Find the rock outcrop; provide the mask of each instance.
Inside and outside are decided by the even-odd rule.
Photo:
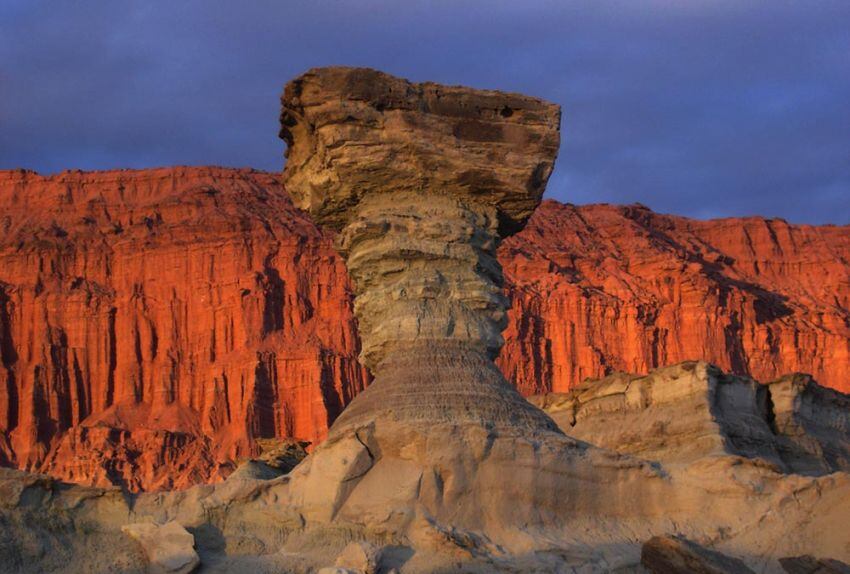
[[[348,277],[328,241],[287,199],[276,177],[255,171],[211,168],[174,168],[158,170],[91,173],[69,172],[47,178],[28,172],[3,172],[0,185],[0,464],[49,473],[64,479],[102,485],[120,484],[132,490],[176,488],[223,478],[236,467],[234,462],[259,452],[252,439],[293,436],[312,441],[322,440],[334,418],[365,384],[365,372],[357,362],[358,342],[350,305]]]
[[[746,377],[727,375],[716,367],[703,362],[687,362],[654,371],[645,376],[616,373],[598,381],[588,381],[569,392],[529,397],[531,402],[546,411],[566,434],[601,447],[667,463],[689,463],[703,457],[725,455],[759,459],[783,472],[818,475],[839,471],[850,472],[850,396],[821,387],[808,376],[792,375],[764,385]]]
[[[148,563],[149,574],[190,574],[199,566],[200,560],[194,548],[194,536],[174,520],[161,525],[148,522],[129,524],[122,527],[122,531],[131,538],[137,541],[144,552]]]
[[[564,392],[587,378],[599,378],[616,371],[639,373],[688,360],[705,360],[727,371],[768,382],[790,372],[806,372],[827,387],[850,393],[850,227],[793,225],[779,219],[748,218],[701,221],[654,213],[644,206],[576,206],[545,202],[523,232],[505,241],[499,251],[512,304],[499,366],[525,395],[552,391]]]
[[[502,170],[485,189],[456,186],[452,177],[431,177],[429,171],[404,170],[420,153],[427,159],[436,147],[451,145],[452,171],[488,171],[490,164],[531,168],[552,161],[557,149],[557,111],[534,99],[525,105],[511,95],[513,114],[494,114],[508,95],[457,88],[451,98],[480,105],[431,107],[428,100],[430,85],[413,85],[367,69],[314,69],[287,86],[283,101],[283,132],[291,151],[284,177],[299,206],[341,231],[337,243],[350,269],[356,294],[355,313],[362,325],[363,359],[375,374],[372,384],[352,401],[330,429],[328,439],[289,474],[282,504],[300,518],[305,540],[325,539],[329,530],[357,531],[362,541],[379,534],[387,546],[406,546],[412,553],[404,568],[410,571],[439,571],[450,566],[498,571],[565,569],[576,546],[595,549],[602,557],[589,566],[610,571],[620,552],[629,552],[625,541],[672,526],[698,538],[734,539],[738,552],[773,560],[787,522],[777,528],[773,512],[796,524],[812,519],[812,507],[786,513],[788,493],[812,488],[820,538],[803,535],[800,545],[843,555],[849,549],[834,535],[823,536],[823,527],[846,518],[849,473],[839,472],[808,478],[760,459],[771,431],[768,406],[753,408],[761,394],[753,381],[748,389],[706,382],[708,400],[695,408],[724,419],[723,439],[741,448],[732,455],[719,448],[696,454],[686,465],[663,464],[592,446],[559,432],[550,418],[522,399],[490,362],[499,350],[505,303],[498,289],[503,275],[495,257],[496,242],[525,222],[524,206],[539,199],[538,179],[522,170]],[[443,128],[471,119],[487,124],[487,137],[468,144],[457,130]],[[626,401],[643,407],[634,419],[651,412],[652,393],[625,389]],[[336,149],[367,147],[360,165]],[[454,133],[454,139],[431,144],[429,130]],[[396,184],[397,173],[388,160],[397,156],[402,175],[416,181]],[[658,407],[676,400],[675,391],[658,393]],[[538,138],[507,135],[542,131]],[[761,415],[762,429],[747,419]],[[527,143],[554,141],[551,147]],[[723,562],[705,552],[702,559]],[[523,108],[544,111],[528,116]],[[524,201],[506,201],[518,193]]]
[[[363,348],[361,360],[374,376],[374,382],[348,406],[332,428],[340,435],[360,426],[392,420],[418,426],[467,423],[530,433],[555,430],[555,425],[541,411],[530,407],[492,363],[502,346],[507,300],[502,292],[502,272],[495,253],[501,238],[521,228],[539,203],[555,160],[559,144],[560,107],[534,98],[431,84],[414,84],[370,69],[328,68],[309,72],[288,84],[282,99],[281,134],[288,144],[283,182],[296,203],[320,224],[338,229],[337,247],[345,258],[355,291],[355,311]]]
[[[690,541],[672,554],[665,544],[662,558],[712,564],[720,552],[730,562],[763,573],[839,572],[850,558],[845,523],[850,511],[850,473],[842,471],[816,476],[784,472],[752,450],[745,456],[722,450],[695,452],[691,458],[670,462],[661,450],[649,461],[569,439],[521,441],[498,439],[485,430],[466,429],[460,437],[438,431],[426,441],[393,427],[367,429],[349,440],[330,439],[332,449],[346,456],[330,459],[311,458],[288,474],[268,479],[234,475],[220,483],[174,492],[127,494],[117,489],[64,484],[48,477],[0,468],[0,562],[9,573],[147,572],[150,559],[136,541],[122,531],[125,524],[178,524],[192,535],[203,572],[333,572],[378,567],[378,572],[533,572],[576,571],[592,573],[642,571],[642,556],[658,565],[644,542],[657,538]],[[311,508],[305,508],[301,481],[309,469],[324,476]],[[678,382],[689,389],[705,383],[697,369],[683,369]],[[667,428],[668,444],[676,446],[691,436],[684,425]],[[709,402],[691,404],[693,419],[710,419]],[[644,430],[638,408],[621,424]],[[425,507],[433,513],[413,519],[402,535],[396,528]],[[329,498],[338,514],[324,518],[313,512],[327,508]],[[468,453],[459,455],[450,445],[462,441]],[[428,460],[434,466],[423,474],[419,465]],[[511,499],[509,507],[495,503],[504,495]],[[736,385],[728,375],[716,374],[729,385]]]

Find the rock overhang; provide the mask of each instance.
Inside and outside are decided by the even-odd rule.
[[[280,136],[287,144],[283,182],[296,203],[320,224],[338,230],[346,225],[364,196],[402,191],[446,195],[496,208],[504,236],[520,230],[539,203],[556,160],[559,144],[560,106],[541,99],[512,93],[430,83],[415,83],[367,68],[329,67],[310,70],[287,84],[283,93]]]

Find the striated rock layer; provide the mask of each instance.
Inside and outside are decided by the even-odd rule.
[[[539,410],[530,407],[491,362],[502,348],[507,301],[502,292],[503,274],[495,253],[500,240],[521,228],[539,203],[558,151],[560,107],[536,98],[427,83],[415,84],[366,68],[323,68],[310,71],[287,84],[282,100],[281,135],[288,144],[283,180],[295,203],[321,224],[340,230],[336,245],[346,262],[356,292],[354,309],[363,345],[361,361],[374,374],[374,382],[346,408],[330,432],[342,436],[362,426],[394,420],[423,432],[432,425],[468,423],[506,432],[556,432],[555,424]]]
[[[66,480],[149,489],[176,487],[216,479],[231,471],[234,459],[254,454],[251,437],[292,436],[316,442],[325,438],[329,424],[368,380],[356,360],[359,350],[348,278],[328,239],[292,204],[273,174],[218,168],[171,168],[145,171],[70,172],[48,177],[17,171],[0,172],[0,464],[47,472]],[[850,228],[790,225],[782,221],[757,218],[697,221],[654,213],[640,206],[571,206],[545,200],[521,233],[506,240],[498,250],[511,303],[498,366],[523,394],[567,391],[586,378],[599,378],[613,371],[642,372],[687,359],[705,359],[729,371],[767,382],[792,371],[810,372],[824,386],[850,392]]]
[[[223,477],[232,469],[234,460],[256,453],[252,437],[298,436],[315,442],[324,436],[331,421],[364,384],[365,373],[356,360],[358,345],[350,308],[347,276],[326,239],[293,207],[274,176],[249,170],[175,168],[158,170],[91,173],[69,172],[46,178],[30,172],[3,172],[0,184],[0,463],[51,473],[68,480],[150,489],[182,487]]]
[[[590,205],[581,207],[545,202],[522,233],[505,241],[499,252],[513,304],[499,365],[525,394],[567,390],[587,378],[598,378],[615,371],[645,373],[654,368],[687,360],[706,360],[728,371],[766,381],[794,371],[811,373],[824,386],[850,392],[850,227],[793,225],[779,219],[749,218],[702,221],[654,213],[643,206]]]

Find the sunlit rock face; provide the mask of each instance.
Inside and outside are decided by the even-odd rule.
[[[313,69],[288,85],[283,98],[282,135],[289,145],[283,181],[295,202],[322,224],[340,230],[337,246],[345,258],[356,294],[354,308],[363,347],[361,359],[376,377],[372,385],[344,411],[334,428],[338,430],[375,420],[417,421],[422,424],[472,422],[488,426],[535,431],[556,429],[543,413],[528,406],[492,363],[502,346],[508,301],[502,292],[502,269],[495,256],[500,239],[521,228],[539,203],[558,150],[559,107],[531,97],[431,84],[413,84],[372,70],[343,68]]]
[[[292,436],[316,442],[325,438],[330,422],[366,383],[365,370],[357,363],[358,346],[346,272],[331,243],[302,212],[294,208],[274,175],[247,169],[179,168],[93,172],[68,171],[48,177],[20,170],[0,172],[0,464],[47,473],[66,480],[106,486],[114,483],[132,490],[171,489],[224,479],[235,467],[235,462],[258,453],[253,439]]]
[[[507,343],[497,363],[524,395],[553,391],[563,393],[586,379],[599,379],[614,371],[645,374],[655,368],[693,359],[707,360],[725,370],[766,382],[791,372],[808,372],[824,386],[850,393],[850,226],[795,225],[782,220],[756,217],[701,220],[656,213],[644,206],[590,205],[578,206],[545,200],[522,232],[504,241],[498,250],[512,304],[505,336]]]

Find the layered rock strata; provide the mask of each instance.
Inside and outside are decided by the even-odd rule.
[[[475,424],[494,429],[526,432],[553,431],[556,427],[542,412],[529,406],[492,363],[501,348],[507,300],[502,293],[502,271],[495,254],[500,238],[521,228],[539,202],[558,151],[560,108],[534,98],[431,84],[413,84],[372,70],[332,68],[310,71],[287,85],[282,101],[281,134],[288,144],[283,182],[297,206],[308,211],[317,222],[340,230],[337,245],[346,261],[355,291],[355,310],[362,344],[361,362],[375,375],[371,386],[348,406],[332,428],[339,434],[361,425],[391,420],[425,426],[439,424]]]
[[[212,168],[170,168],[144,171],[68,172],[45,178],[30,172],[4,172],[0,181],[0,464],[50,473],[68,480],[104,485],[119,484],[131,490],[177,488],[224,478],[239,460],[258,453],[254,439],[294,436],[313,442],[323,439],[331,422],[366,382],[365,371],[357,362],[358,345],[345,270],[326,237],[290,203],[276,176],[255,171]]]
[[[363,317],[363,358],[376,374],[373,384],[356,398],[331,429],[328,440],[290,474],[284,504],[302,520],[306,538],[319,537],[330,528],[385,536],[387,544],[411,548],[414,554],[404,565],[410,571],[440,571],[453,559],[496,570],[564,568],[577,545],[618,547],[625,538],[642,537],[687,517],[694,521],[685,529],[701,538],[734,530],[739,552],[772,554],[777,534],[768,517],[786,491],[818,479],[790,478],[761,461],[739,470],[731,468],[753,457],[699,456],[698,463],[676,468],[600,449],[557,432],[551,419],[520,398],[487,362],[501,341],[491,336],[504,308],[496,289],[500,274],[493,267],[496,237],[523,223],[524,214],[503,198],[523,192],[533,201],[539,189],[496,177],[489,181],[497,193],[451,186],[430,188],[428,173],[401,171],[418,175],[417,193],[394,191],[394,165],[382,162],[391,155],[404,167],[413,161],[420,146],[426,158],[434,147],[420,127],[458,121],[457,116],[432,118],[424,86],[406,85],[404,102],[420,99],[419,105],[391,107],[398,81],[366,70],[334,69],[311,71],[288,87],[283,100],[284,134],[292,150],[284,177],[298,204],[329,224],[341,226],[340,246],[350,266],[356,291],[355,313]],[[513,165],[513,154],[540,152],[535,146],[514,147],[515,139],[498,140],[506,131],[493,128],[485,144],[476,143],[464,157],[464,132],[455,130],[451,157],[476,166]],[[723,480],[723,495],[705,490],[700,478],[707,471],[717,476],[727,474],[749,485],[762,480],[763,497],[742,513],[734,499],[754,494],[751,486],[741,489]],[[834,504],[848,493],[846,472],[819,483]],[[827,525],[847,513],[847,502],[841,502],[819,518]],[[802,544],[846,553],[833,536]],[[362,143],[368,149],[362,166],[344,156]],[[484,105],[467,108],[467,114],[499,122]],[[609,552],[595,566],[617,569],[617,551]],[[402,122],[407,128],[397,135],[393,119],[414,113],[424,116]],[[754,525],[740,526],[754,517],[761,521],[759,537],[745,534]],[[312,154],[323,155],[323,145],[332,150],[321,162],[311,163]],[[344,127],[323,121],[344,115]],[[364,182],[368,195],[349,188]],[[365,94],[356,87],[367,80],[370,88]]]

